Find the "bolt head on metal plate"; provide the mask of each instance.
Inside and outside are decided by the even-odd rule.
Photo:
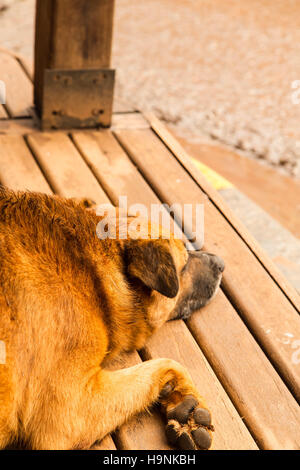
[[[52,70],[46,69],[44,77],[44,88],[42,108],[41,123],[43,129],[61,129],[82,128],[109,127],[111,124],[115,71],[111,69],[66,70]]]

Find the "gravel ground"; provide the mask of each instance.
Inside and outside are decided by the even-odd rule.
[[[113,54],[113,64],[117,69],[117,94],[123,99],[144,110],[153,110],[177,132],[194,142],[208,140],[218,141],[251,157],[260,159],[295,177],[300,178],[300,104],[292,104],[292,82],[300,79],[300,30],[299,26],[300,4],[298,0],[183,0],[116,0],[115,36]],[[34,0],[0,0],[0,45],[32,57]],[[1,5],[10,7],[1,12]]]

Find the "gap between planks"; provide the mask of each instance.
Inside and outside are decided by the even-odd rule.
[[[6,103],[5,107],[10,117],[17,118],[30,116],[30,108],[32,107],[33,97],[33,87],[31,82],[19,63],[15,58],[10,55],[0,51],[0,60],[1,80],[3,80],[6,86]]]

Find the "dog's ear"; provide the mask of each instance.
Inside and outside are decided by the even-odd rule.
[[[131,240],[126,247],[126,261],[128,272],[130,275],[139,279],[149,288],[157,291],[167,297],[172,298],[177,295],[179,288],[179,283],[175,265],[169,246],[168,246],[160,241],[142,240]]]

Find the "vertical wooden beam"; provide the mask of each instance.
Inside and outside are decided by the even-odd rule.
[[[68,121],[68,109],[60,110],[61,104],[68,108],[76,98],[78,116],[73,116],[80,128],[93,123],[98,124],[102,121],[107,124],[111,117],[107,116],[111,112],[109,102],[113,92],[113,72],[110,68],[112,41],[114,5],[114,0],[37,0],[36,15],[35,60],[35,90],[34,94],[36,108],[43,122],[49,120],[45,114],[49,112],[49,96],[53,107],[53,118],[58,125]],[[82,109],[88,98],[84,86],[90,91],[90,99],[95,105],[90,117],[86,115],[87,110]],[[87,87],[90,79],[93,84],[98,84],[98,88]],[[104,103],[101,103],[101,93],[105,95]],[[82,84],[82,100],[80,100],[80,88]],[[76,96],[72,97],[72,88]],[[45,127],[49,127],[47,122],[44,122]],[[91,94],[98,92],[97,97]]]
[[[54,18],[54,0],[36,0],[36,15],[35,38],[35,47],[34,70],[34,102],[40,115],[42,114],[42,103],[44,79],[44,70],[50,68],[50,60],[52,52],[51,49],[52,26]]]
[[[53,51],[51,65],[52,68],[65,68],[74,69],[97,68],[110,68],[112,37],[114,0],[56,0],[56,13],[55,32],[53,36]]]

